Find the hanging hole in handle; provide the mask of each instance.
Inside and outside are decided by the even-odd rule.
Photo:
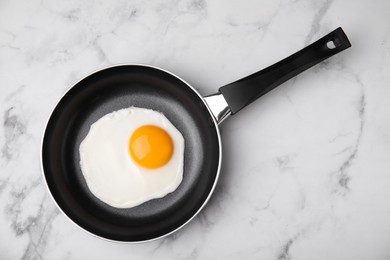
[[[329,49],[333,49],[337,47],[336,46],[334,40],[329,40],[326,44]]]

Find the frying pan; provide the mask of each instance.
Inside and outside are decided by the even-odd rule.
[[[74,223],[89,233],[108,240],[127,242],[138,242],[151,240],[165,236],[177,230],[193,219],[207,202],[213,191],[219,175],[222,157],[219,124],[230,115],[235,114],[250,103],[284,82],[325,59],[351,46],[343,30],[338,28],[314,43],[279,62],[263,70],[220,88],[217,94],[203,98],[194,88],[177,76],[160,68],[144,65],[123,65],[111,67],[95,72],[76,83],[60,100],[49,117],[43,137],[41,155],[42,172],[50,194],[61,211]],[[80,169],[79,146],[88,132],[91,125],[101,117],[110,112],[132,106],[141,107],[160,111],[171,121],[182,134],[185,140],[183,181],[175,191],[162,198],[151,200],[133,208],[121,209],[109,206],[92,195],[87,186]]]

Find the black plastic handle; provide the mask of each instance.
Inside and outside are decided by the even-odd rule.
[[[322,61],[350,47],[351,45],[343,30],[339,26],[339,28],[303,49],[273,65],[251,75],[222,87],[219,90],[223,95],[227,102],[232,114],[234,114],[249,104],[281,84],[292,78]]]

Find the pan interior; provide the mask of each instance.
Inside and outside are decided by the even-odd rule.
[[[87,231],[108,239],[133,242],[157,238],[178,228],[184,224],[202,207],[213,187],[217,177],[220,160],[219,140],[216,126],[210,122],[210,115],[199,96],[185,83],[178,78],[164,71],[146,66],[128,65],[112,67],[95,73],[83,79],[68,91],[55,108],[48,122],[42,145],[42,162],[45,178],[51,193],[57,204],[68,217]],[[92,195],[86,184],[79,165],[79,145],[87,134],[91,125],[104,115],[117,110],[132,106],[153,109],[163,113],[183,135],[185,142],[183,181],[175,191],[162,198],[152,200],[131,209],[120,209],[109,206]]]

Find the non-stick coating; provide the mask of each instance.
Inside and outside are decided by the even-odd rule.
[[[55,108],[48,122],[42,143],[42,164],[47,185],[56,203],[68,217],[84,229],[101,237],[113,240],[134,242],[148,240],[162,236],[175,230],[187,222],[202,206],[207,199],[215,184],[218,174],[220,159],[220,143],[219,134],[214,121],[210,120],[210,112],[206,109],[202,100],[196,92],[184,82],[171,74],[152,67],[135,65],[127,65],[112,67],[95,73],[83,79],[68,91]],[[162,112],[182,134],[185,140],[184,167],[183,181],[175,191],[160,199],[155,199],[130,209],[120,209],[109,206],[92,195],[87,186],[80,169],[79,160],[79,145],[88,132],[91,124],[107,113],[132,106],[148,108]]]

